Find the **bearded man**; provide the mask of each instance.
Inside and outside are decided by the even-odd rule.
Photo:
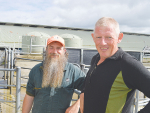
[[[43,63],[38,64],[31,69],[33,70],[30,71],[28,83],[27,82],[26,94],[23,102],[22,113],[29,113],[32,108],[32,109],[32,113],[78,113],[80,102],[80,100],[77,100],[71,107],[70,104],[74,90],[75,89],[81,90],[85,76],[85,75],[78,67],[73,65],[73,64],[67,62],[68,55],[65,48],[64,49],[65,45],[64,39],[56,35],[48,39],[47,42],[46,53],[46,57]],[[32,103],[33,105],[33,109],[32,107]]]

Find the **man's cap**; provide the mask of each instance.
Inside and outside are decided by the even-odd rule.
[[[47,44],[48,45],[53,42],[58,42],[62,44],[64,46],[65,46],[65,42],[63,38],[57,35],[55,35],[53,36],[49,38],[48,37]]]

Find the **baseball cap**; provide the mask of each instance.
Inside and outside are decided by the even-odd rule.
[[[53,36],[49,38],[48,37],[47,44],[48,45],[53,42],[55,42],[55,41],[60,43],[64,46],[65,46],[65,42],[63,38],[57,35],[55,35]]]

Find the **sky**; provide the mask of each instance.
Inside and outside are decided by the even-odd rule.
[[[104,17],[111,17],[113,18],[119,23],[121,32],[139,33],[146,34],[150,34],[150,0],[0,0],[0,22],[6,22],[19,23],[30,24],[45,25],[54,26],[69,27],[78,28],[93,29],[96,22],[99,18]]]

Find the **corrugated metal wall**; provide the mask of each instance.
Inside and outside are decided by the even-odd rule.
[[[21,48],[22,42],[21,43],[23,34],[24,35],[26,35],[30,32],[36,31],[37,32],[41,32],[51,35],[49,36],[56,35],[60,35],[68,33],[69,34],[73,34],[78,36],[83,39],[83,47],[88,48],[95,48],[95,45],[91,36],[92,31],[85,31],[77,30],[61,29],[57,29],[51,28],[53,29],[45,28],[38,28],[30,27],[16,26],[0,25],[0,47],[9,46],[17,48]],[[122,42],[118,45],[124,49],[122,50],[131,50],[142,51],[145,46],[150,46],[150,36],[138,35],[134,35],[124,34],[124,36]]]

